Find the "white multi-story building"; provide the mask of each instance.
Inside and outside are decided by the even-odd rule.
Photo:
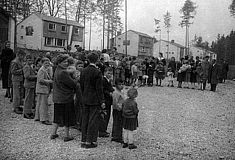
[[[67,24],[66,26],[66,21],[65,19],[48,16],[41,14],[37,13],[33,13],[28,17],[18,24],[17,25],[17,46],[20,48],[24,48],[37,50],[54,51],[64,51],[64,48],[67,48],[67,43],[71,46],[71,50],[72,52],[76,51],[75,45],[83,46],[83,37],[84,27],[79,24],[75,21],[67,20]]]
[[[127,33],[127,39],[128,43],[127,48],[127,54],[130,56],[149,57],[153,55],[153,44],[154,40],[153,37],[150,36],[146,34],[131,30],[128,30]],[[117,44],[114,46],[117,48],[117,52],[123,54],[125,54],[125,33],[122,34],[117,36],[112,39],[111,40],[113,44]]]
[[[195,59],[198,55],[199,59],[203,59],[203,57],[207,56],[211,57],[208,59],[212,60],[213,59],[217,59],[217,54],[213,52],[200,47],[198,47],[194,45],[190,46],[189,52],[189,56],[193,56],[194,58]]]
[[[169,42],[165,40],[161,40],[159,41],[158,41],[154,43],[153,56],[155,57],[159,57],[159,53],[161,52],[162,53],[164,58],[167,59],[167,58],[170,59],[172,57],[174,57],[176,61],[179,61],[184,55],[184,46],[183,46],[179,44],[174,42],[174,40],[173,40],[170,42]],[[169,46],[169,53],[168,50],[168,44]]]

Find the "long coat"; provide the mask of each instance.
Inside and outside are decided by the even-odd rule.
[[[15,58],[15,54],[14,54],[12,49],[8,48],[2,50],[2,54],[0,56],[1,61],[2,75],[2,87],[4,88],[8,88],[8,77],[11,61]]]
[[[102,74],[100,70],[95,66],[91,64],[82,70],[80,78],[80,83],[81,87],[83,104],[86,105],[100,105],[105,102],[104,100],[103,87],[102,78]]]
[[[209,71],[208,74],[209,72],[208,77],[208,82],[212,84],[218,84],[219,76],[219,68],[218,64],[215,64],[213,67],[212,63],[209,68]]]

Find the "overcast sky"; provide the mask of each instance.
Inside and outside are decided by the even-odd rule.
[[[167,40],[167,33],[164,27],[164,23],[163,16],[169,10],[171,17],[170,40],[175,40],[175,42],[184,45],[185,41],[185,28],[182,28],[178,25],[181,19],[179,11],[182,7],[185,1],[186,0],[127,0],[128,4],[128,30],[130,29],[145,33],[151,36],[156,36],[158,40],[160,35],[153,32],[155,27],[154,22],[154,18],[162,20],[160,24],[162,29],[162,39]],[[217,38],[218,33],[228,35],[231,30],[235,30],[235,18],[231,17],[228,8],[232,0],[192,0],[198,6],[196,10],[197,12],[193,20],[193,24],[189,27],[190,37],[190,41],[195,36],[193,35],[202,36],[203,41],[207,41],[210,43]],[[94,27],[92,30],[92,34],[91,49],[101,49],[101,41],[102,37],[95,33],[96,29]],[[86,34],[86,47],[88,50],[88,34]],[[124,24],[124,10],[121,16]]]

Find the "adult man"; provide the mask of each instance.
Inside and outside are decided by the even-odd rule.
[[[214,60],[213,58],[212,63],[209,68],[208,82],[211,84],[211,91],[215,92],[216,91],[216,87],[218,83],[219,77],[219,68],[218,63],[217,65],[215,58]]]
[[[90,53],[87,57],[90,63],[81,73],[80,80],[81,89],[82,93],[83,108],[82,109],[82,142],[81,147],[84,148],[93,148],[97,147],[97,142],[99,122],[98,121],[100,109],[105,107],[104,95],[103,92],[102,75],[101,71],[96,67],[95,63],[96,63],[98,59],[98,55],[95,53]]]
[[[209,56],[206,56],[204,59],[203,63],[202,61],[202,67],[203,73],[202,77],[203,85],[203,90],[205,90],[207,81],[208,80],[208,76],[210,64],[208,60],[209,60]]]
[[[7,90],[6,91],[5,97],[10,97],[10,88],[8,86],[8,82],[9,70],[11,61],[15,58],[15,54],[14,54],[12,49],[10,47],[10,43],[8,40],[5,44],[5,49],[2,50],[2,54],[0,56],[1,61],[2,75],[2,88]]]

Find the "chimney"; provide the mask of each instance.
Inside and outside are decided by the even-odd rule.
[[[171,43],[175,43],[175,41],[173,40],[171,40]]]

